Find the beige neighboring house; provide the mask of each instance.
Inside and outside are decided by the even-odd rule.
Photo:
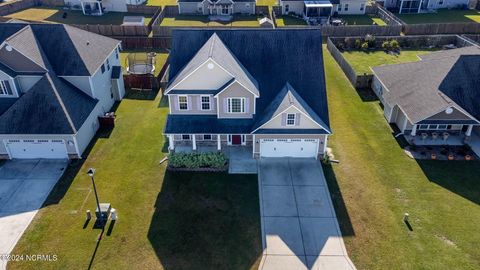
[[[115,101],[121,100],[125,93],[119,58],[120,41],[61,24],[23,24],[8,23],[0,25],[0,159],[16,159],[50,158],[55,159],[80,158],[98,129],[99,125],[98,117],[110,111]]]
[[[367,0],[278,0],[281,7],[281,11],[283,15],[294,14],[298,16],[301,16],[306,19],[313,18],[325,18],[331,16],[335,14],[346,15],[354,15],[365,14],[365,9],[368,2]]]
[[[227,147],[244,147],[250,150],[254,157],[322,157],[326,151],[327,139],[330,134],[321,45],[322,41],[318,30],[286,30],[282,31],[266,30],[178,30],[173,32],[173,43],[170,58],[170,66],[169,83],[165,93],[169,100],[170,111],[164,133],[169,137],[169,149],[174,152],[178,146],[188,147],[195,151],[203,147],[220,151]]]
[[[178,9],[180,14],[208,15],[218,15],[229,16],[235,14],[245,14],[252,15],[256,13],[256,0],[177,0]]]

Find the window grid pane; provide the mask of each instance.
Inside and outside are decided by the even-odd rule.
[[[210,97],[206,96],[202,96],[204,97],[201,97],[201,102],[202,110],[210,110]]]
[[[187,97],[183,96],[179,96],[179,100],[178,98],[179,104],[179,109],[182,110],[187,110],[188,108],[188,106]]]
[[[287,114],[287,125],[294,125],[295,123],[295,114]]]
[[[235,113],[242,113],[243,111],[243,104],[242,99],[235,98],[231,98],[229,104],[229,108],[230,112]]]

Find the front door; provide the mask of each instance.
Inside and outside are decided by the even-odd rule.
[[[232,135],[231,138],[232,145],[241,145],[241,135]]]

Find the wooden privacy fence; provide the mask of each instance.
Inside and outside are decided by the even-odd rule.
[[[430,23],[428,24],[410,24],[404,25],[403,31],[405,35],[426,35],[449,34],[480,34],[480,23]]]
[[[134,26],[112,25],[71,25],[84,30],[102,35],[109,36],[143,36],[147,37],[150,31],[148,26]]]
[[[137,5],[128,5],[127,3],[127,12],[133,13],[148,14],[153,14],[157,13],[158,10],[162,8],[159,6],[155,6]]]
[[[126,50],[147,49],[167,49],[171,48],[171,37],[124,37],[126,36],[120,37],[117,36],[112,38],[122,41],[122,48]]]
[[[401,26],[406,24],[404,22],[382,6],[378,4],[376,4],[376,12],[375,14],[381,18],[387,25],[399,25]]]
[[[165,87],[165,82],[162,80],[169,66],[169,59],[168,57],[162,67],[155,67],[160,68],[160,72],[157,76],[151,75],[145,75],[125,74],[123,75],[124,83],[125,87],[132,89],[153,90],[158,89],[161,87]]]
[[[36,5],[36,1],[34,0],[21,0],[17,1],[14,1],[6,3],[3,3],[0,7],[0,16],[5,16],[9,14],[14,13],[20,10],[32,7]]]

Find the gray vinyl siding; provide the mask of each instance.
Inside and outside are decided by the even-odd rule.
[[[180,2],[178,3],[179,7],[179,13],[182,14],[197,14],[201,15],[202,13],[202,11],[198,8],[198,4],[200,4],[200,2],[191,2],[193,3],[185,2]],[[204,5],[204,9],[205,11],[205,7]]]
[[[255,2],[237,2],[233,4],[233,11],[234,13],[249,14],[255,14]]]
[[[249,91],[244,88],[238,83],[234,83],[217,96],[219,105],[218,114],[218,118],[252,118],[254,113],[255,100],[255,96]],[[227,113],[228,109],[227,106],[227,102],[228,98],[233,98],[231,97],[246,98],[245,113]]]
[[[77,141],[79,153],[81,157],[87,147],[94,136],[99,127],[98,116],[103,113],[103,109],[101,104],[97,104],[93,111],[81,127],[77,132],[75,136]]]
[[[254,149],[254,153],[259,153],[260,151],[260,145],[259,143],[261,139],[318,139],[319,141],[318,154],[320,155],[324,154],[323,151],[324,147],[323,147],[326,142],[327,135],[255,135]]]
[[[90,77],[84,76],[62,76],[61,78],[65,79],[67,81],[85,93],[90,96],[93,96],[93,93],[92,84],[90,84]]]
[[[42,77],[43,76],[17,76],[16,79],[18,87],[19,85],[20,91],[20,92],[24,93],[31,89]]]
[[[445,111],[443,111],[433,116],[426,119],[427,120],[469,120],[473,119],[469,117],[456,109],[453,109],[453,113],[449,114],[445,113]]]
[[[189,102],[188,106],[188,110],[179,110],[178,99],[178,95],[169,95],[169,102],[171,110],[171,114],[190,114],[201,115],[199,114],[206,115],[214,115],[217,113],[216,104],[217,104],[216,99],[212,96],[214,95],[209,95],[210,97],[210,110],[206,111],[201,109],[200,97],[203,95],[186,95]]]
[[[262,126],[262,129],[280,129],[284,128],[293,129],[316,129],[321,128],[319,125],[300,112],[294,108],[291,108],[275,117],[268,122]],[[295,125],[291,126],[286,126],[286,120],[287,114],[295,114]]]

